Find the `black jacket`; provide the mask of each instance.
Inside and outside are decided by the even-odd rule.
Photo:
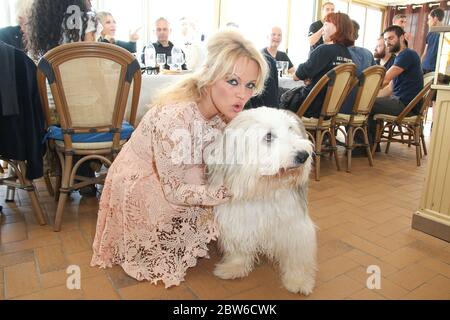
[[[6,158],[16,160],[25,160],[27,164],[26,178],[32,180],[43,176],[43,155],[45,150],[45,146],[42,142],[45,132],[45,122],[36,81],[36,65],[24,52],[8,46],[10,50],[14,50],[15,58],[16,82],[16,89],[19,107],[19,114],[11,116],[0,116],[0,155]],[[0,46],[6,46],[5,44],[0,42]]]
[[[2,28],[0,30],[0,41],[2,41],[18,49],[23,51],[25,50],[23,40],[23,34],[21,30],[20,26],[12,26],[8,27]]]
[[[125,49],[131,53],[136,53],[136,42],[129,42],[118,40],[112,43],[113,44]],[[111,43],[111,42],[106,39],[101,37],[101,38],[98,39],[99,42],[107,43]]]
[[[270,54],[263,53],[268,65],[269,73],[268,77],[265,83],[265,87],[263,91],[260,95],[252,97],[246,105],[245,109],[251,108],[255,108],[259,107],[264,106],[275,108],[279,108],[278,85],[278,71],[276,66],[276,62]]]

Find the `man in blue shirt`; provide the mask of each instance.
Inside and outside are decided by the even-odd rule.
[[[433,32],[429,32],[426,38],[426,45],[423,53],[421,58],[422,64],[423,74],[435,71],[436,65],[437,54],[439,43],[439,33]],[[439,26],[443,25],[444,14],[445,16],[443,9],[437,8],[431,11],[428,17],[428,25],[430,28],[435,26]]]
[[[392,53],[396,54],[393,66],[387,71],[383,83],[383,87],[380,92],[372,110],[368,125],[369,129],[369,139],[372,145],[375,137],[376,122],[372,119],[374,114],[385,114],[398,116],[405,108],[423,88],[423,75],[419,56],[414,50],[407,48],[404,39],[405,32],[400,26],[389,26],[383,33],[387,48]],[[418,105],[410,112],[413,114],[418,114],[420,105]]]

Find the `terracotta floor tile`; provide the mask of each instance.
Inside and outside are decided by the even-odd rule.
[[[330,281],[323,284],[317,288],[315,290],[312,295],[309,296],[308,299],[338,300],[347,298],[348,297],[364,288],[364,286],[345,275],[340,276]]]
[[[389,251],[381,247],[374,244],[374,243],[354,235],[350,235],[352,236],[347,236],[343,238],[342,237],[342,241],[354,247],[355,248],[368,253],[371,255],[378,257],[382,257],[388,255]]]
[[[376,292],[378,290],[373,290],[365,288],[353,294],[346,299],[355,300],[385,300],[385,298]]]
[[[119,293],[122,298],[126,300],[148,300],[161,299],[173,297],[174,300],[179,299],[184,299],[184,297],[189,296],[193,299],[195,298],[192,293],[188,290],[184,284],[177,287],[171,287],[166,290],[164,286],[161,282],[157,285],[152,284],[148,281],[144,281],[136,285],[120,289]]]
[[[335,278],[340,275],[358,266],[358,264],[351,259],[340,256],[335,258],[330,259],[323,263],[319,264],[319,270],[317,276],[319,279],[325,282]]]
[[[83,290],[84,298],[90,300],[116,300],[120,298],[119,296],[113,287],[109,279],[104,275],[101,276],[88,278],[82,280],[81,285],[81,289]]]
[[[38,291],[40,288],[39,281],[36,269],[36,266],[34,262],[28,262],[26,263],[18,264],[4,268],[4,272],[6,293],[5,298],[10,299],[18,296],[25,295]]]
[[[92,247],[91,246],[84,238],[81,232],[77,230],[77,231],[62,232],[59,234],[61,238],[63,247],[66,254],[71,254],[80,252],[88,250]]]
[[[433,271],[427,268],[422,267],[418,264],[414,264],[406,267],[403,269],[389,276],[388,279],[406,289],[411,291],[417,288],[423,284],[437,275],[436,271]]]
[[[260,286],[240,293],[235,295],[230,296],[228,299],[233,300],[303,300],[307,298],[307,297],[300,294],[296,294],[292,293],[287,290],[280,284],[277,285],[275,284],[270,285],[264,284]]]
[[[121,266],[116,265],[111,268],[104,269],[112,283],[113,285],[116,289],[119,289],[139,284],[140,282],[132,277],[125,273]]]
[[[65,286],[58,286],[60,287],[55,287],[42,290],[29,295],[20,296],[15,298],[17,300],[77,300],[83,298],[83,294],[82,290],[73,289],[75,290],[70,290]]]
[[[44,288],[50,288],[59,286],[66,285],[67,280],[70,275],[66,272],[68,268],[63,268],[65,269],[62,269],[45,273],[41,273],[40,276],[41,287]]]
[[[341,240],[337,240],[335,241],[330,241],[323,245],[319,247],[318,254],[318,262],[322,262],[334,257],[339,256],[347,252],[352,251],[353,247],[344,242],[340,241]]]
[[[69,265],[76,265],[80,267],[81,271],[81,277],[82,279],[96,276],[104,275],[105,274],[105,270],[98,267],[91,267],[90,264],[92,256],[92,251],[90,250],[86,251],[69,255],[67,255],[67,260]]]
[[[401,269],[418,261],[426,257],[425,254],[420,251],[419,250],[407,247],[405,247],[391,253],[387,256],[381,257],[381,259],[398,268]]]
[[[398,268],[395,267],[386,262],[359,250],[355,249],[344,254],[344,256],[349,258],[360,264],[363,268],[365,274],[367,269],[367,268],[371,266],[377,266],[381,269],[382,276],[386,277],[398,271]]]
[[[193,268],[188,273],[186,277],[186,285],[199,299],[218,300],[224,299],[231,296],[233,292],[223,286],[223,280],[220,279],[213,275],[212,270],[206,270],[199,268]]]
[[[439,273],[444,276],[448,278],[450,278],[450,265],[438,259],[434,258],[424,258],[426,259],[422,259],[419,263],[419,265]]]
[[[25,251],[21,251],[13,253],[0,255],[0,267],[5,267],[17,264],[19,264],[27,262],[31,262],[35,260],[34,254],[32,250],[23,250]]]
[[[450,279],[445,277],[441,275],[439,275],[434,278],[421,286],[407,294],[403,299],[426,300],[450,300]]]
[[[1,229],[0,232],[1,237],[0,238],[1,244],[3,244],[20,241],[25,240],[27,239],[26,226],[27,225],[23,222],[20,222],[16,223],[4,224],[0,226]]]
[[[405,289],[391,281],[383,277],[381,280],[381,289],[375,291],[379,294],[380,294],[386,298],[389,299],[395,300],[400,299],[407,295],[409,291]]]
[[[60,245],[52,245],[54,246],[43,247],[35,249],[36,258],[38,262],[39,272],[41,273],[45,273],[58,270],[64,268],[68,267],[67,261]]]
[[[11,243],[2,244],[0,247],[0,254],[4,254],[16,252],[26,250],[43,247],[51,245],[60,243],[61,242],[57,234],[51,231],[47,236],[34,239],[25,240]]]

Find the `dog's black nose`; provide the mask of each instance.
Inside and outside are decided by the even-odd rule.
[[[309,156],[309,153],[308,153],[304,151],[299,151],[301,152],[298,152],[295,158],[295,162],[298,164],[302,164],[305,163]]]

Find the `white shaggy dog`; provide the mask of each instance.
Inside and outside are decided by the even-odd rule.
[[[307,200],[307,185],[312,159],[313,147],[299,118],[289,111],[261,107],[243,112],[229,123],[223,135],[207,148],[205,156],[210,184],[214,186],[224,184],[233,195],[231,202],[215,207],[215,214],[220,231],[219,243],[223,253],[223,260],[215,267],[214,274],[223,279],[232,279],[247,276],[252,269],[259,254],[263,254],[279,264],[282,282],[286,289],[294,293],[310,294],[314,288],[316,268],[316,237],[315,226],[308,215]]]

